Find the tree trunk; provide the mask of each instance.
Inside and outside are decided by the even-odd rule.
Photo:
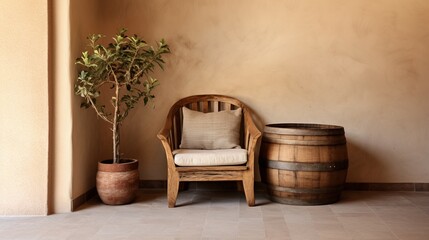
[[[119,149],[120,137],[120,128],[118,123],[117,123],[113,125],[113,130],[112,128],[113,134],[112,133],[113,137],[113,163],[119,163],[120,161],[120,153]]]
[[[120,161],[119,142],[120,144],[120,122],[118,121],[119,113],[119,90],[120,86],[115,77],[115,83],[116,81],[115,88],[114,111],[113,122],[112,130],[113,134],[113,139],[112,137],[113,143],[113,163],[119,163]]]

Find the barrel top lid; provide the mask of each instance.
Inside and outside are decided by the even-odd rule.
[[[321,124],[303,123],[276,123],[274,124],[267,124],[264,129],[264,132],[269,133],[281,134],[302,135],[344,135],[344,128],[341,126]]]

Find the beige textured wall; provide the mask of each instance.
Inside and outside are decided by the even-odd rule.
[[[1,78],[0,99],[0,185],[0,215],[47,215],[48,179],[48,146],[49,120],[48,97],[48,4],[46,0],[25,1],[21,0],[1,0],[0,5],[0,31],[2,38],[0,46],[0,74]]]
[[[174,52],[169,56],[167,70],[156,75],[161,79],[161,85],[156,91],[156,110],[141,106],[130,116],[122,134],[123,143],[122,148],[127,156],[141,159],[141,179],[166,179],[166,166],[160,144],[156,138],[156,133],[161,127],[169,106],[176,100],[187,95],[203,93],[220,93],[234,96],[242,100],[254,109],[263,124],[277,122],[311,122],[344,125],[348,141],[350,164],[348,182],[429,182],[428,145],[429,93],[429,27],[429,2],[425,0],[358,0],[294,1],[225,0],[129,1],[124,2],[116,0],[101,8],[100,18],[107,19],[103,31],[108,32],[123,26],[146,37],[149,43],[164,36]],[[109,147],[110,142],[104,142],[105,148]]]
[[[97,120],[95,112],[91,109],[80,109],[81,97],[72,94],[71,101],[72,117],[73,121],[72,140],[72,150],[73,154],[72,167],[72,200],[80,196],[95,186],[95,180],[97,168],[97,161],[100,160],[99,155],[99,135],[98,126],[102,120]],[[71,80],[69,84],[73,87],[77,72],[76,66],[74,62],[87,47],[88,43],[86,37],[93,33],[98,33],[98,27],[104,20],[97,18],[97,7],[99,3],[94,0],[90,1],[86,0],[74,0],[70,2],[70,52],[71,66],[70,70]]]
[[[51,52],[52,60],[51,77],[52,75],[50,97],[52,98],[50,107],[52,111],[51,118],[52,126],[50,147],[52,152],[51,153],[52,158],[50,168],[51,175],[49,180],[50,184],[49,198],[50,197],[49,211],[52,213],[71,212],[72,180],[72,162],[73,158],[72,139],[72,106],[71,102],[72,92],[71,76],[70,72],[72,68],[70,53],[70,0],[64,0],[62,1],[52,1],[51,22]]]
[[[72,201],[94,187],[97,162],[99,153],[98,139],[99,135],[97,120],[93,112],[80,109],[80,99],[72,93],[76,74],[75,60],[86,47],[86,36],[95,31],[97,23],[102,22],[94,15],[98,2],[94,0],[89,1],[81,0],[65,1],[52,1],[52,32],[51,36],[52,64],[52,82],[51,103],[53,128],[51,142],[52,156],[50,186],[50,213],[70,212],[72,208]]]

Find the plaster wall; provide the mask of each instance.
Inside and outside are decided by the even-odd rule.
[[[51,36],[52,66],[51,72],[52,76],[50,96],[52,100],[50,107],[53,111],[51,115],[52,126],[50,146],[52,150],[52,159],[50,167],[51,176],[49,181],[50,185],[49,198],[49,211],[53,213],[70,212],[73,206],[73,200],[77,198],[95,186],[95,175],[99,151],[97,142],[99,134],[96,117],[94,113],[80,109],[80,99],[73,94],[74,82],[77,75],[75,60],[86,47],[86,36],[95,31],[98,22],[95,15],[97,2],[93,0],[89,1],[73,0],[75,1],[52,1],[52,32]]]
[[[425,0],[354,0],[298,1],[226,0],[126,1],[112,0],[107,4],[100,4],[98,17],[105,20],[99,31],[111,34],[116,29],[125,26],[133,33],[143,35],[149,43],[164,37],[171,46],[172,53],[167,60],[166,71],[154,73],[162,83],[155,91],[156,96],[155,109],[141,105],[129,116],[122,132],[122,149],[126,156],[140,159],[141,179],[166,179],[165,156],[155,133],[161,128],[169,107],[179,98],[193,94],[216,93],[234,96],[245,102],[255,111],[261,127],[265,124],[279,122],[309,122],[341,125],[345,127],[349,151],[350,164],[348,182],[429,182],[428,145],[429,93],[429,27],[429,2]],[[109,158],[110,142],[105,140],[102,155]],[[107,130],[104,139],[110,139]]]
[[[100,160],[99,155],[99,137],[100,135],[98,130],[101,120],[98,120],[95,113],[92,109],[80,109],[81,98],[72,93],[75,80],[77,76],[77,65],[74,64],[75,61],[87,47],[88,43],[86,38],[91,34],[98,33],[99,29],[98,25],[102,24],[103,20],[98,18],[96,14],[97,12],[98,2],[94,0],[74,0],[70,2],[70,62],[70,78],[67,84],[71,87],[70,91],[71,95],[72,129],[72,153],[73,157],[72,164],[72,199],[75,199],[94,187],[97,169],[97,162]]]
[[[72,180],[72,161],[73,157],[72,142],[72,116],[71,105],[72,89],[70,72],[71,68],[70,49],[70,0],[63,1],[52,1],[51,33],[50,37],[51,43],[50,47],[52,60],[51,76],[50,108],[52,109],[51,120],[52,124],[50,145],[51,151],[50,180],[49,178],[50,188],[49,195],[50,199],[49,204],[51,214],[52,213],[71,212]]]
[[[2,38],[0,46],[0,74],[1,78],[0,99],[0,195],[0,215],[46,215],[48,211],[48,186],[49,140],[48,73],[48,1],[44,0],[25,1],[21,0],[1,0],[0,5],[0,31]]]

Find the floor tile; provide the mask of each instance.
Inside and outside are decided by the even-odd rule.
[[[167,208],[166,191],[142,189],[133,205],[109,206],[103,204],[96,198],[90,200],[73,213],[67,214],[56,214],[44,217],[0,217],[0,240],[34,240],[47,240],[56,239],[79,240],[146,239],[155,240],[232,239],[261,240],[265,239],[300,240],[331,240],[336,239],[349,240],[427,240],[429,235],[429,192],[363,192],[347,191],[343,192],[341,201],[334,204],[315,206],[299,206],[280,204],[269,201],[265,193],[256,193],[256,206],[248,207],[242,192],[227,191],[205,192],[200,190],[180,191],[176,208]]]

